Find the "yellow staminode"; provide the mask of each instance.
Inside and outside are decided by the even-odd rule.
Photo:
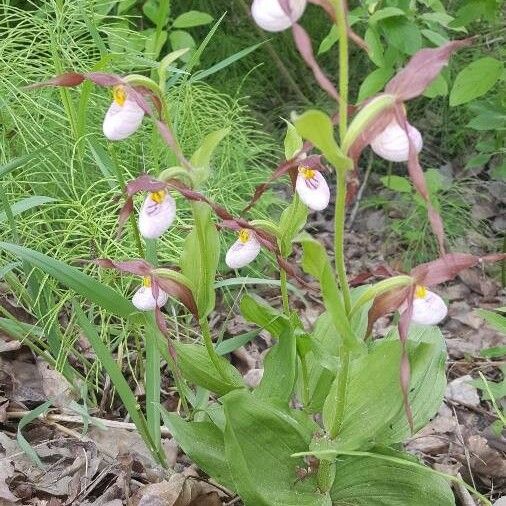
[[[315,175],[316,171],[308,167],[301,166],[300,168],[299,166],[299,172],[303,178],[307,180],[312,179],[316,176]]]
[[[113,87],[113,98],[116,104],[120,105],[118,106],[123,106],[125,102],[127,97],[127,93],[123,85],[118,85]]]
[[[161,204],[165,198],[166,192],[162,190],[156,192],[152,192],[150,196],[153,201],[158,204]]]
[[[147,288],[151,287],[151,278],[149,277],[144,277],[143,280],[143,286]]]
[[[428,291],[426,287],[419,285],[416,287],[415,294],[415,298],[420,299],[424,299],[427,297]]]
[[[241,229],[238,235],[239,239],[240,242],[244,244],[248,242],[250,238],[250,231],[247,229]]]

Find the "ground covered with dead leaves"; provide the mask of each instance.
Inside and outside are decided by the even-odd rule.
[[[8,335],[0,335],[0,504],[119,506],[123,504],[149,506],[212,506],[242,504],[232,493],[210,482],[181,452],[166,430],[164,444],[171,471],[167,472],[156,465],[130,422],[121,418],[119,412],[110,406],[111,391],[107,392],[98,408],[91,411],[102,423],[86,426],[86,419],[65,408],[73,399],[60,376]],[[436,418],[408,442],[407,449],[435,468],[462,477],[494,502],[506,493],[506,438],[497,422],[496,413],[479,377],[479,371],[488,379],[500,408],[506,408],[506,370],[505,337],[487,325],[476,312],[476,308],[492,309],[506,306],[506,296],[497,279],[492,279],[479,269],[466,272],[439,291],[450,303],[450,313],[442,328],[447,341],[449,356],[447,371],[448,385],[445,400]],[[395,258],[396,244],[384,245],[385,217],[377,211],[358,211],[347,239],[347,255],[352,277],[375,271],[379,266],[392,265],[387,259]],[[233,353],[230,359],[252,385],[259,381],[264,354],[272,343],[269,335],[262,332],[253,342]],[[295,296],[293,302],[308,323],[313,323],[322,310],[321,302],[309,292],[303,302]],[[330,247],[332,223],[326,215],[316,215],[312,223],[313,233]],[[25,427],[19,423],[26,413],[45,402],[49,398],[56,399],[56,407]],[[228,338],[252,329],[237,315],[226,323]],[[164,405],[173,411],[178,403],[167,373]],[[19,433],[39,455],[42,467],[37,466],[19,444]],[[503,203],[500,199],[487,207],[496,221],[505,219]],[[475,504],[466,489],[455,488],[458,503],[467,506]],[[260,288],[259,294],[280,305],[279,295],[274,289]],[[213,319],[216,329],[226,320],[224,314],[218,310]],[[385,319],[378,322],[378,331],[386,330],[391,321]],[[483,201],[477,201],[475,212],[484,214]],[[485,351],[501,347],[503,351],[495,354]]]

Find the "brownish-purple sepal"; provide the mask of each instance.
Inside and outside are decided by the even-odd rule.
[[[170,296],[180,301],[197,320],[199,320],[199,315],[196,303],[192,291],[185,285],[174,280],[154,275],[153,278],[156,284],[165,292]]]
[[[120,272],[132,274],[142,277],[151,277],[151,273],[152,267],[148,262],[142,259],[138,259],[126,261],[119,261],[108,259],[103,258],[94,260],[94,263],[103,268],[114,269]]]
[[[23,88],[28,90],[46,87],[74,87],[79,85],[83,83],[86,77],[83,74],[74,72],[69,72],[67,73],[61,74],[51,79],[41,82],[29,84]]]
[[[335,87],[329,78],[325,74],[319,65],[314,55],[311,40],[305,29],[296,22],[292,27],[293,37],[297,48],[303,59],[310,69],[311,69],[318,84],[330,97],[339,103],[340,99],[339,95]]]
[[[404,68],[395,75],[385,87],[385,92],[396,96],[399,102],[403,102],[414,98],[420,96],[438,75],[444,66],[448,64],[449,59],[453,52],[472,43],[472,38],[460,40],[451,41],[438,48],[425,48],[419,51],[412,57]]]
[[[397,122],[404,130],[408,139],[409,144],[408,171],[410,178],[416,190],[425,201],[427,208],[428,218],[432,231],[436,238],[440,255],[445,255],[445,237],[443,221],[439,213],[432,204],[426,182],[424,173],[419,161],[419,157],[414,144],[409,133],[409,127],[405,111],[402,105],[397,104],[395,108],[395,117]]]

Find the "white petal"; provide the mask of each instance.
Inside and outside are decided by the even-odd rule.
[[[396,162],[404,162],[408,161],[409,155],[409,141],[405,131],[394,119],[371,143],[371,147],[376,154],[389,161]],[[423,146],[423,140],[419,131],[408,123],[408,130],[409,134],[418,154]]]
[[[298,174],[296,182],[296,190],[302,202],[308,206],[311,210],[318,211],[322,211],[328,206],[330,199],[330,189],[325,179],[321,173],[315,170],[313,179],[307,180],[302,174]]]
[[[252,262],[260,252],[261,246],[257,239],[252,235],[249,240],[245,243],[238,239],[230,248],[227,253],[225,261],[228,266],[233,269],[241,268]]]
[[[115,102],[111,104],[105,116],[103,124],[103,132],[107,139],[114,141],[124,140],[137,131],[141,124],[145,113],[135,100],[131,100],[127,98],[124,104],[121,106]]]
[[[285,30],[293,25],[302,15],[307,4],[307,0],[289,0],[292,16],[288,16],[281,6],[278,0],[254,0],[251,8],[251,12],[256,24],[266,31],[276,32]]]
[[[173,222],[176,215],[176,204],[171,195],[167,193],[163,201],[159,204],[152,199],[150,194],[147,196],[143,204],[139,213],[138,224],[140,233],[144,238],[151,239],[156,239],[166,232]]]
[[[413,302],[413,307],[412,322],[425,325],[438,325],[447,315],[448,309],[443,299],[438,295],[428,290],[425,298],[415,298]]]
[[[135,307],[141,311],[147,311],[154,310],[156,306],[163,307],[166,303],[168,299],[168,294],[159,289],[159,292],[156,303],[152,293],[152,288],[150,287],[141,286],[135,293],[132,298],[132,302]]]

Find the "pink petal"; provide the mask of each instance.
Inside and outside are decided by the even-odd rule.
[[[301,174],[297,175],[296,190],[303,203],[307,205],[307,207],[314,211],[322,211],[329,205],[330,197],[330,189],[325,179],[321,173],[315,170],[313,178],[308,180]]]
[[[151,194],[148,194],[141,208],[138,221],[139,231],[144,238],[151,239],[156,239],[166,232],[173,222],[176,216],[176,205],[175,201],[170,194],[166,193],[162,202],[158,203],[152,199]]]
[[[111,141],[118,141],[126,139],[137,131],[141,125],[144,115],[144,111],[139,106],[136,101],[127,98],[122,107],[115,102],[110,105],[103,122],[103,132],[107,139]]]
[[[258,255],[261,249],[261,245],[253,234],[245,244],[238,240],[231,246],[226,255],[226,264],[232,269],[239,269],[251,263]]]

